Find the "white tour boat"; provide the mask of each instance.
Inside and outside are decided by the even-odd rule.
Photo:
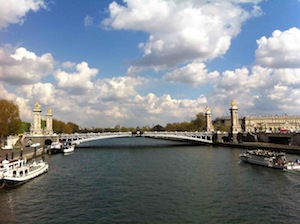
[[[60,152],[62,152],[63,144],[64,143],[58,142],[52,142],[52,144],[51,144],[49,149],[48,150],[48,154],[62,153]]]
[[[289,161],[286,165],[285,171],[286,170],[296,170],[300,171],[300,162],[297,158],[295,162]]]
[[[68,154],[73,152],[75,148],[75,145],[66,145],[68,146],[64,146],[63,149],[62,148],[64,154]]]
[[[278,152],[266,150],[257,149],[255,150],[247,150],[246,153],[240,154],[239,157],[241,160],[247,163],[278,169],[285,170],[285,171],[290,170],[299,170],[300,172],[300,162],[293,162],[289,161],[289,163],[286,158],[286,154],[282,152]]]
[[[73,142],[69,141],[68,142],[64,142],[63,145],[62,152],[65,154],[69,154],[73,153],[73,152],[75,149],[75,145],[71,143]]]
[[[279,169],[283,169],[285,168],[286,160],[285,153],[280,152],[276,152],[258,149],[254,150],[247,150],[247,152],[243,154],[240,154],[239,157],[242,161],[252,164],[268,167]]]
[[[38,161],[33,160],[33,161],[29,163],[28,164],[26,160],[19,160],[21,159],[14,161],[10,161],[6,160],[2,161],[0,168],[0,187],[14,187],[23,184],[36,177],[48,171],[49,166],[48,163],[42,160]]]

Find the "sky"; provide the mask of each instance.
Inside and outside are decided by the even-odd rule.
[[[240,117],[255,115],[300,115],[300,0],[118,0],[114,1],[108,0],[0,0],[0,98],[12,101],[19,106],[21,119],[27,122],[33,123],[32,111],[36,102],[41,103],[44,118],[48,108],[52,109],[54,118],[66,122],[73,122],[83,128],[98,127],[114,127],[118,125],[130,127],[162,125],[193,120],[199,112],[205,113],[205,107],[210,106],[213,118],[228,116],[232,99],[238,104]]]

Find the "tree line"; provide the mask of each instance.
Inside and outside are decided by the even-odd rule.
[[[188,121],[175,123],[168,123],[165,127],[158,124],[152,127],[148,126],[138,127],[123,127],[119,125],[112,128],[85,128],[81,129],[78,125],[72,122],[65,122],[53,119],[53,131],[58,134],[63,133],[69,134],[74,133],[103,132],[129,132],[162,131],[206,131],[206,118],[204,113],[201,112],[197,114],[195,119],[189,122]],[[27,122],[21,121],[19,114],[19,107],[11,101],[0,99],[0,137],[5,137],[11,135],[21,134],[26,132],[30,132],[31,124]],[[215,130],[227,131],[230,128],[224,125],[222,126],[215,127]],[[46,121],[42,119],[42,128],[46,128]]]
[[[30,129],[31,125],[29,122],[25,122],[20,119],[19,107],[11,101],[6,100],[4,99],[0,99],[0,136],[1,138],[6,137],[10,135],[13,135],[22,134],[26,132],[30,132]],[[56,133],[66,133],[70,134],[72,133],[79,132],[79,127],[77,124],[70,122],[65,123],[65,122],[54,119],[53,120],[53,131]],[[46,121],[42,119],[41,123],[42,129],[46,127]]]

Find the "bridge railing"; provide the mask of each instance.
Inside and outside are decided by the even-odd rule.
[[[113,136],[116,137],[130,136],[133,134],[130,132],[106,132],[100,133],[83,133],[65,134],[61,134],[59,137],[60,140],[69,142],[73,142],[78,144],[86,141],[90,141],[100,139],[109,138]]]
[[[213,141],[213,133],[211,132],[189,132],[185,131],[185,132],[178,131],[170,132],[165,131],[163,132],[146,132],[133,134],[130,132],[116,132],[94,133],[82,133],[68,134],[64,134],[60,135],[59,140],[72,142],[74,144],[80,144],[84,142],[96,140],[101,139],[114,138],[123,137],[140,136],[156,138],[161,138],[173,140],[180,140],[178,141],[184,140],[198,142],[208,143],[212,143]]]
[[[66,134],[62,134],[58,137],[63,138],[73,138],[75,137],[83,139],[85,138],[98,137],[103,136],[120,135],[130,135],[133,133],[129,132],[105,132],[101,133],[103,132],[96,133],[90,132],[92,133],[82,133]]]
[[[167,132],[161,131],[163,132],[145,132],[141,135],[147,137],[161,138],[176,139],[180,140],[180,139],[184,140],[188,140],[200,142],[211,143],[213,142],[213,133],[211,132],[196,132],[198,131],[192,132],[183,132],[177,131],[171,132]]]

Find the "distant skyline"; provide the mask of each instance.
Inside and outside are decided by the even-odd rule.
[[[44,115],[49,107],[53,110],[54,118],[66,122],[73,122],[83,127],[113,127],[117,125],[132,127],[190,121],[200,112],[205,112],[206,105],[211,108],[213,118],[229,115],[229,111],[231,100],[236,100],[240,116],[261,115],[300,115],[300,0],[149,0],[91,0],[87,1],[77,0],[0,0],[0,97],[12,101],[19,106],[22,120],[32,122],[32,112],[35,102],[40,102]]]

